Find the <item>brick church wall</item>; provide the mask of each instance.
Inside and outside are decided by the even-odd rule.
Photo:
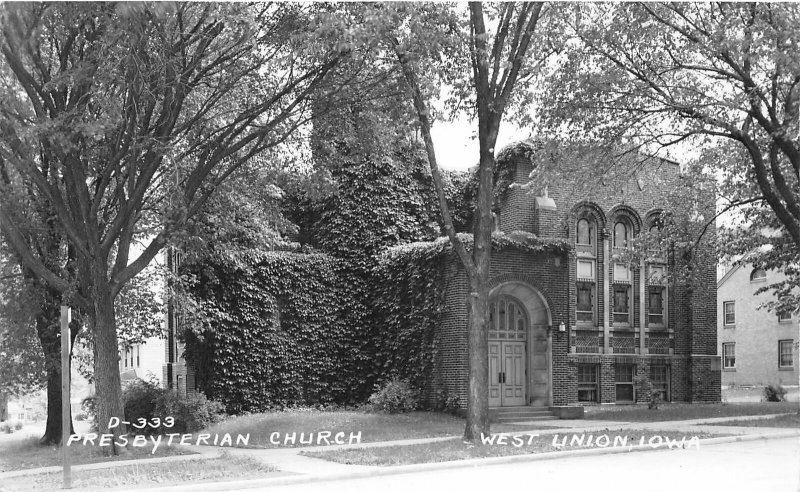
[[[703,261],[694,267],[694,285],[690,286],[679,283],[667,287],[667,325],[665,329],[672,337],[670,354],[650,354],[637,343],[636,353],[617,354],[602,350],[597,354],[577,354],[571,345],[570,334],[575,328],[576,271],[574,258],[561,258],[557,267],[555,255],[532,254],[515,251],[493,252],[491,278],[494,285],[514,277],[532,279],[530,284],[548,299],[553,325],[551,329],[552,399],[555,405],[577,405],[577,373],[579,364],[592,364],[598,367],[599,403],[612,403],[616,401],[615,367],[619,364],[634,365],[637,373],[649,376],[651,365],[668,365],[671,401],[707,402],[720,400],[720,374],[716,335],[716,265],[713,255],[703,256]],[[589,183],[566,179],[548,186],[548,196],[556,203],[556,210],[537,209],[534,194],[517,186],[500,191],[499,229],[505,233],[522,231],[535,234],[541,238],[565,239],[574,243],[575,207],[583,202],[599,209],[606,226],[598,231],[598,244],[611,235],[616,214],[626,214],[632,219],[636,234],[649,227],[648,218],[667,206],[669,194],[685,184],[678,165],[668,161],[651,161],[624,180]],[[437,384],[458,395],[465,404],[467,394],[467,342],[466,275],[455,257],[451,257],[446,311],[439,331]],[[643,279],[638,265],[634,270],[631,287],[632,321],[630,328],[609,326],[609,335],[635,335],[637,341],[649,334],[639,325],[647,313],[640,313],[643,302],[638,286]],[[596,247],[597,274],[604,276],[603,287],[596,289],[597,326],[588,330],[603,334],[602,315],[605,311],[613,265],[603,248]],[[526,157],[512,156],[506,164],[515,166],[515,184],[527,184],[533,165]],[[643,403],[649,396],[646,385],[639,380],[636,384],[636,400]],[[699,206],[706,217],[713,217],[713,195]],[[669,255],[667,268],[680,267],[681,258]],[[712,224],[702,247],[709,248],[714,228]],[[562,321],[570,328],[560,333],[557,328]]]

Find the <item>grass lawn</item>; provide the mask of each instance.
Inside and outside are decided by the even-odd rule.
[[[60,466],[62,462],[61,448],[56,446],[42,446],[38,444],[39,437],[34,436],[22,437],[2,435],[0,439],[0,472],[4,472],[21,469],[55,466]],[[163,446],[158,447],[155,454],[151,454],[152,446],[131,447],[127,455],[107,457],[103,455],[104,449],[96,446],[84,446],[74,443],[70,447],[71,464],[84,464],[111,461],[141,459],[183,454],[195,454],[180,446]]]
[[[228,432],[231,436],[250,434],[249,447],[263,448],[315,446],[321,430],[331,432],[331,444],[336,433],[344,432],[346,442],[351,434],[361,433],[361,443],[431,437],[458,436],[463,435],[465,423],[464,419],[446,414],[431,412],[412,412],[404,414],[389,414],[352,411],[323,411],[307,409],[294,409],[285,411],[255,414],[231,418],[202,432],[223,434]],[[494,431],[507,431],[520,430],[520,426],[500,425],[492,425]],[[309,433],[314,433],[312,444],[299,444],[300,433],[305,433],[307,443]],[[286,443],[285,436],[297,433],[296,443]],[[278,446],[271,442],[270,436],[276,432],[280,434]]]
[[[560,435],[539,436],[524,434],[514,443],[512,436],[506,436],[505,442],[495,441],[493,445],[478,446],[456,439],[427,444],[383,447],[346,449],[314,452],[303,451],[304,455],[344,464],[383,466],[392,466],[462,460],[467,459],[553,452],[563,450],[586,449],[600,447],[630,447],[639,445],[643,437],[646,445],[653,439],[651,446],[668,448],[667,439],[672,442],[684,440],[688,448],[692,437],[704,438],[712,435],[707,433],[686,433],[671,431],[653,431],[607,430],[590,433],[571,433]],[[681,447],[673,444],[674,449]]]
[[[632,422],[649,422],[696,419],[785,413],[796,412],[799,404],[795,402],[762,402],[760,403],[730,403],[708,404],[686,404],[676,403],[660,405],[658,409],[650,410],[645,406],[633,405],[601,406],[593,406],[585,407],[585,420],[610,420]]]
[[[139,464],[96,470],[72,470],[72,488],[76,490],[100,490],[121,487],[137,489],[155,485],[176,485],[191,482],[210,480],[235,480],[264,478],[268,473],[276,471],[274,468],[250,458],[223,454],[220,458],[200,460],[192,460],[175,463]],[[3,485],[6,490],[20,491],[37,490],[56,490],[61,488],[63,475],[59,472],[20,477],[4,480]]]
[[[753,427],[773,427],[796,428],[800,428],[800,414],[795,413],[776,417],[747,420],[739,420],[720,422],[711,425],[730,426]]]

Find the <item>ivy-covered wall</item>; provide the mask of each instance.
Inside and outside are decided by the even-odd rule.
[[[193,294],[203,303],[210,327],[198,335],[191,332],[186,334],[186,359],[197,369],[197,385],[208,397],[223,402],[230,413],[257,411],[294,404],[342,403],[362,399],[364,391],[360,365],[366,358],[360,353],[362,321],[367,308],[359,299],[347,278],[341,261],[323,254],[284,252],[272,252],[248,258],[241,262],[207,264],[197,271],[199,288]]]
[[[210,398],[223,402],[229,413],[251,412],[297,404],[351,404],[365,401],[381,382],[396,376],[407,380],[421,388],[429,374],[435,351],[433,336],[443,297],[442,247],[412,251],[391,250],[379,258],[371,279],[365,281],[346,261],[319,253],[274,252],[252,257],[240,262],[206,264],[192,273],[199,277],[194,295],[202,303],[210,327],[199,334],[186,332],[186,358],[197,370],[197,387]]]

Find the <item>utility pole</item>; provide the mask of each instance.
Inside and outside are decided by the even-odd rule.
[[[68,446],[71,426],[70,395],[70,364],[69,360],[70,356],[70,333],[71,309],[66,306],[61,306],[61,314],[60,318],[61,330],[61,357],[62,379],[62,434],[63,470],[63,483],[62,488],[67,489],[71,489],[71,468],[69,450]]]

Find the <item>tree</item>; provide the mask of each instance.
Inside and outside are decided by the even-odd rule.
[[[20,4],[3,6],[0,75],[0,158],[9,176],[0,192],[32,182],[37,203],[50,204],[73,259],[74,278],[48,266],[25,239],[18,220],[5,205],[0,210],[2,232],[22,263],[42,284],[55,291],[62,302],[74,305],[86,316],[94,345],[100,431],[119,435],[125,432],[124,426],[108,429],[110,417],[123,417],[117,360],[118,340],[114,300],[200,208],[223,181],[248,159],[282,143],[310,118],[307,106],[312,91],[350,51],[346,22],[321,9],[303,5],[185,4]],[[147,242],[143,250],[133,259],[131,245],[136,239]]]
[[[759,202],[768,206],[796,247],[800,244],[800,120],[800,38],[796,27],[800,17],[800,8],[796,4],[754,3],[580,4],[564,10],[561,20],[570,41],[562,43],[562,63],[554,75],[555,84],[543,114],[550,127],[575,139],[614,140],[642,153],[685,152],[687,148],[724,149],[737,159],[721,159],[713,170],[726,179],[722,189],[731,207]]]
[[[503,3],[491,8],[489,19],[497,21],[493,31],[486,23],[486,13],[481,2],[470,2],[469,7],[468,40],[472,76],[469,84],[462,87],[471,87],[470,99],[477,114],[479,146],[478,182],[472,251],[471,256],[457,235],[445,196],[442,177],[437,164],[434,144],[430,131],[432,119],[427,96],[420,83],[420,53],[415,53],[414,37],[404,40],[396,38],[390,40],[405,78],[418,118],[446,232],[458,257],[466,270],[469,282],[468,304],[470,313],[468,330],[469,388],[465,439],[474,440],[489,432],[488,407],[488,320],[489,292],[488,288],[491,247],[493,192],[493,178],[495,170],[495,147],[499,128],[507,108],[513,101],[517,83],[533,75],[533,58],[529,53],[543,9],[542,3]],[[452,16],[443,25],[454,31],[458,19]],[[416,39],[421,45],[431,39]],[[421,54],[430,55],[430,51]]]

